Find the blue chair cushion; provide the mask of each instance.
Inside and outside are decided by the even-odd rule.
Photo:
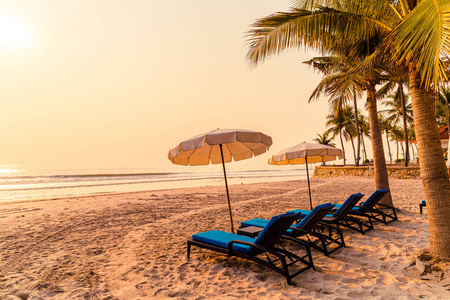
[[[271,218],[271,219],[258,236],[255,241],[255,243],[258,243],[270,229],[273,223],[275,223],[280,216],[291,215],[294,213],[287,212],[287,213],[275,216]]]
[[[311,211],[309,210],[303,210],[298,209],[294,210],[287,211],[289,212],[296,213],[300,213],[299,217],[304,217],[308,215]]]
[[[264,228],[269,222],[269,220],[256,218],[254,219],[249,220],[242,222],[241,223],[241,227],[245,227],[252,226]]]
[[[256,218],[257,219],[252,219],[247,221],[241,222],[241,227],[245,227],[252,226],[264,228],[269,222],[269,220],[262,219]],[[286,234],[291,235],[294,233],[292,229],[287,229]]]
[[[298,228],[302,228],[302,227],[315,213],[321,209],[326,208],[332,207],[334,205],[330,203],[325,203],[323,204],[318,205],[303,218],[300,222],[295,225],[294,226]],[[332,214],[331,216],[333,216]]]
[[[252,226],[264,228],[258,236],[256,240],[255,239],[255,243],[258,243],[260,240],[266,233],[272,225],[278,218],[279,217],[285,215],[290,215],[294,213],[290,212],[287,212],[287,213],[280,215],[275,216],[270,219],[272,220],[261,219],[257,218],[242,222],[241,223],[241,227],[245,227]],[[292,230],[288,229],[288,231],[292,232]]]
[[[247,221],[241,222],[241,226],[244,227],[252,226],[259,227],[264,227],[264,229],[258,236],[258,238],[262,236],[265,232],[270,227],[272,220],[276,219],[279,216],[274,216],[270,221],[263,219],[256,218]],[[308,211],[304,210],[305,214],[304,218],[297,224],[291,225],[294,227],[301,228],[316,212],[317,211],[322,208],[326,208],[334,205],[330,203],[325,203],[320,205],[319,205],[314,208],[313,211]],[[290,235],[294,235],[295,232],[291,229],[287,229],[286,234]],[[303,210],[296,210],[294,211],[288,211],[285,215],[296,213]],[[329,215],[332,216],[334,215]]]
[[[305,218],[308,214],[312,212],[311,210],[302,210],[298,209],[296,210],[292,210],[288,212],[297,213],[301,212],[300,213],[299,217],[301,218],[301,217]],[[317,206],[316,205],[316,209],[318,206],[324,205],[328,206],[329,205],[334,205],[330,203],[325,203]],[[328,214],[325,216],[329,217],[333,217],[336,215],[332,214]],[[335,206],[337,206],[336,204]]]
[[[360,193],[356,193],[358,194],[353,194],[350,196],[348,198],[334,213],[337,215],[342,211],[343,207],[345,207],[349,202],[353,200],[354,196],[355,197],[361,196],[362,198],[362,194]]]
[[[354,206],[352,209],[352,210],[357,211],[364,211],[364,209],[372,200],[372,199],[380,193],[383,192],[387,192],[387,190],[385,189],[379,189],[381,190],[376,190],[366,201],[359,206]],[[335,204],[335,208],[340,209],[343,205],[344,204]]]
[[[421,203],[424,205],[426,205],[426,201],[424,199]]]
[[[229,242],[233,240],[239,240],[247,242],[255,243],[255,239],[253,238],[239,235],[222,231],[214,230],[198,233],[191,236],[193,240],[202,242],[220,247],[227,249]],[[244,253],[249,253],[253,247],[248,245],[238,244],[233,244],[233,250],[238,251]]]
[[[361,210],[363,209],[359,207],[361,206],[356,206],[352,208],[352,210],[357,211]],[[339,209],[340,208],[342,207],[342,204],[335,204],[335,208]]]
[[[380,193],[382,192],[384,193],[388,191],[385,189],[378,189],[380,190],[376,190],[365,202],[360,205],[360,206],[364,207],[368,205],[372,200],[375,197]]]

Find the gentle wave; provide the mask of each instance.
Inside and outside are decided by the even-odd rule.
[[[127,192],[186,187],[193,187],[224,184],[223,173],[219,172],[141,172],[124,173],[116,172],[100,173],[88,172],[84,174],[71,174],[67,173],[38,175],[25,174],[18,176],[0,177],[0,201],[40,199],[107,193]],[[260,170],[238,171],[226,173],[229,184],[249,183],[269,181],[279,181],[293,179],[305,179],[305,170],[300,169],[290,170]]]
[[[33,176],[29,175],[19,176],[6,176],[0,177],[0,180],[22,179],[45,178],[57,178],[55,179],[64,178],[83,178],[110,177],[118,177],[141,176],[150,176],[167,175],[178,174],[180,173],[169,172],[171,173],[161,172],[159,173],[129,173],[117,174],[113,173],[109,174],[81,174],[59,175],[61,174],[55,175],[37,175]]]
[[[17,191],[38,190],[55,189],[74,188],[95,187],[106,186],[127,185],[134,184],[157,183],[157,182],[161,183],[164,182],[179,181],[179,179],[160,179],[162,180],[152,181],[153,180],[142,181],[116,182],[96,184],[87,184],[58,186],[38,187],[13,188],[0,189],[0,191]],[[206,178],[186,178],[182,180],[203,180]],[[221,179],[221,177],[211,177],[207,179]]]

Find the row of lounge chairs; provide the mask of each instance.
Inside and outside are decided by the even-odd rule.
[[[192,246],[204,248],[225,254],[229,257],[234,256],[244,258],[264,265],[283,275],[286,279],[288,284],[292,284],[291,279],[310,268],[315,269],[311,252],[311,248],[319,251],[328,256],[333,252],[346,246],[341,226],[355,230],[363,234],[374,228],[372,219],[387,224],[398,219],[394,208],[379,204],[380,200],[389,192],[385,188],[374,192],[368,199],[358,206],[355,206],[364,195],[360,193],[351,195],[343,204],[326,203],[317,206],[312,210],[293,210],[273,217],[269,220],[261,219],[254,219],[242,222],[237,234],[214,230],[195,234],[187,241],[187,256],[189,260]],[[303,254],[299,255],[286,250],[283,245],[287,241],[293,242],[300,246]]]

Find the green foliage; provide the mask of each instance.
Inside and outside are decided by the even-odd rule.
[[[450,111],[450,88],[446,86],[441,86],[439,90],[438,96],[436,99],[435,107],[436,117],[439,126],[441,126],[448,125],[450,116],[449,117]]]
[[[326,145],[331,147],[335,147],[335,144],[331,142],[333,138],[328,136],[330,132],[328,131],[327,131],[322,134],[324,135],[317,134],[317,136],[319,137],[312,140],[320,144]]]

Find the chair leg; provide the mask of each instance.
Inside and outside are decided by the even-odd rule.
[[[312,269],[315,270],[316,270],[314,264],[311,251],[310,247],[306,247],[308,257],[309,261],[311,264]]]
[[[189,261],[190,257],[190,250],[191,246],[188,240],[187,245],[187,258]]]

